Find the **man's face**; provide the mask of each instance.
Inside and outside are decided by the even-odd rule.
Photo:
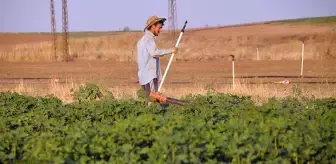
[[[153,31],[152,31],[155,36],[158,36],[161,31],[161,30],[163,26],[161,23],[157,23],[156,25],[153,25],[152,29],[153,27]]]

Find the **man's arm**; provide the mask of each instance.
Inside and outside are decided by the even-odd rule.
[[[146,47],[152,57],[158,57],[170,54],[173,52],[173,49],[158,49],[157,47],[154,39],[148,39],[146,43]]]

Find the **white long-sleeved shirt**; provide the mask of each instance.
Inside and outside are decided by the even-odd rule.
[[[159,57],[170,54],[172,53],[172,49],[158,49],[156,45],[155,39],[155,35],[151,32],[147,30],[146,30],[144,35],[137,43],[137,55],[138,73],[138,77],[140,85],[144,85],[148,83],[154,78],[158,78],[158,80],[159,84],[162,78],[162,77],[160,65],[160,61]]]

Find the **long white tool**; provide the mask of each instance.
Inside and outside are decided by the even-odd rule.
[[[169,62],[166,69],[161,82],[158,89],[158,92],[160,92],[160,90],[164,81],[168,71],[173,58],[175,54],[173,53],[170,58]],[[187,22],[186,20],[185,23],[180,33],[179,37],[175,46],[177,48],[184,32]]]

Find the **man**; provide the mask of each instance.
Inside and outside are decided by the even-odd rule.
[[[156,92],[160,83],[162,79],[162,75],[160,65],[160,57],[174,53],[177,54],[177,48],[165,49],[159,49],[157,48],[155,39],[160,33],[166,19],[164,18],[160,18],[156,16],[151,16],[147,21],[144,30],[144,34],[142,38],[137,42],[137,52],[138,74],[139,82],[142,87],[146,92],[148,97],[150,92]]]

